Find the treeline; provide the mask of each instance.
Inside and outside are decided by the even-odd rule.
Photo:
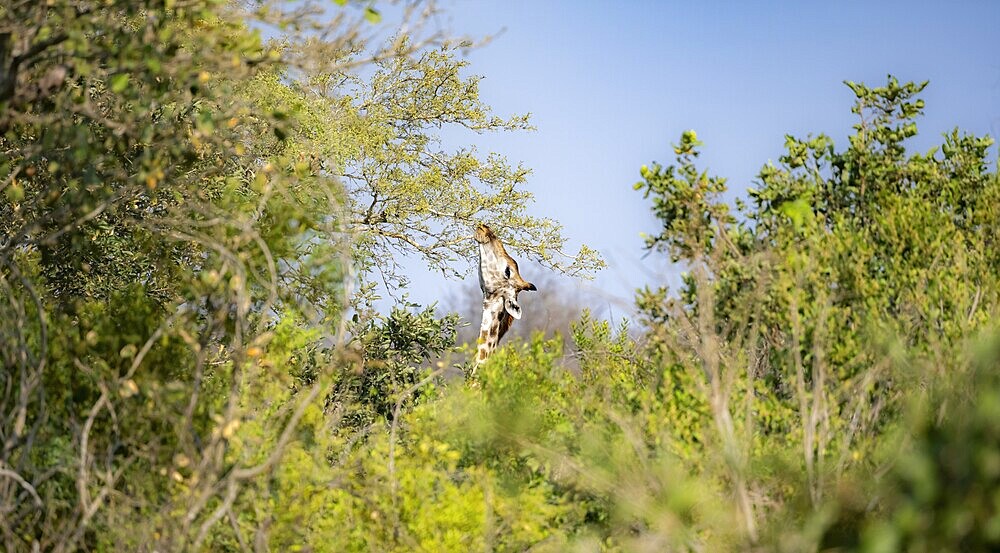
[[[376,284],[405,291],[398,255],[416,255],[446,273],[468,265],[474,221],[489,223],[519,253],[565,274],[589,273],[602,265],[591,249],[564,256],[558,223],[526,215],[525,170],[494,154],[442,150],[437,133],[445,125],[483,132],[530,128],[527,116],[497,117],[484,105],[459,53],[470,44],[439,35],[430,4],[385,10],[345,3],[241,6],[210,0],[10,3],[0,7],[0,360],[0,548],[6,551],[983,551],[1000,548],[1000,335],[993,321],[1000,291],[1000,178],[990,162],[991,140],[953,131],[930,153],[909,153],[926,83],[848,84],[855,94],[856,132],[840,147],[825,135],[786,138],[786,155],[761,169],[755,189],[733,207],[723,200],[726,182],[696,166],[700,143],[692,130],[679,137],[673,162],[642,167],[638,184],[662,226],[647,236],[647,248],[688,268],[681,290],[644,289],[637,293],[638,329],[614,328],[583,313],[571,332],[575,371],[564,370],[562,339],[513,342],[466,382],[444,378],[455,344],[457,318],[403,303],[386,316],[372,310]]]

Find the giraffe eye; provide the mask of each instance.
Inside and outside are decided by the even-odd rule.
[[[511,271],[510,266],[506,266],[504,274],[505,274],[505,278],[507,278],[509,279],[511,275]]]

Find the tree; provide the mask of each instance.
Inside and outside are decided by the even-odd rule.
[[[290,227],[290,221],[322,221],[337,205],[329,200],[339,187],[332,179],[309,173],[275,141],[246,139],[262,131],[280,133],[283,121],[256,113],[241,90],[280,58],[220,3],[175,1],[169,9],[157,2],[19,3],[2,9],[4,59],[2,202],[0,206],[0,278],[7,292],[2,330],[5,395],[3,401],[3,505],[10,506],[1,529],[6,549],[90,549],[114,542],[168,548],[199,540],[216,519],[217,506],[191,500],[216,496],[223,485],[238,486],[277,461],[267,456],[258,467],[228,471],[225,453],[237,424],[251,409],[243,385],[259,371],[262,384],[278,375],[262,366],[278,309],[293,321],[302,296],[323,296],[332,315],[344,297],[335,258],[326,272],[301,280],[316,266],[298,252],[314,247],[311,235],[332,225]],[[272,432],[293,426],[299,403],[286,399],[292,418],[272,425]],[[114,520],[135,531],[139,518],[147,523],[142,532],[110,532]],[[178,490],[186,477],[199,485]]]
[[[999,218],[995,200],[1000,190],[998,175],[986,169],[990,140],[950,132],[941,147],[924,154],[908,155],[903,142],[917,133],[915,120],[925,105],[917,96],[927,84],[901,83],[891,76],[884,87],[847,83],[857,98],[853,111],[860,117],[846,149],[839,152],[825,135],[800,139],[788,135],[780,165],[763,166],[747,203],[738,202],[739,218],[721,198],[726,182],[694,167],[700,145],[694,131],[685,132],[676,146],[677,165],[645,167],[635,188],[650,197],[663,228],[647,239],[647,247],[663,251],[691,268],[676,298],[663,289],[641,291],[637,301],[652,332],[654,352],[677,382],[697,386],[705,417],[678,437],[700,437],[693,445],[708,447],[701,439],[710,435],[725,452],[731,490],[740,503],[745,532],[754,541],[761,516],[755,503],[793,500],[769,474],[757,451],[799,451],[785,462],[801,472],[808,502],[816,510],[858,464],[875,464],[877,444],[898,420],[910,375],[898,372],[885,358],[906,350],[935,359],[943,367],[996,312],[1000,283],[994,243]],[[922,386],[933,379],[930,373],[918,377]],[[752,499],[751,487],[766,499]],[[687,395],[676,387],[678,402]]]
[[[427,52],[416,58],[397,57],[379,65],[371,79],[354,79],[348,93],[367,141],[347,163],[343,173],[352,199],[352,220],[359,228],[361,247],[373,249],[372,259],[391,260],[393,250],[418,254],[433,269],[459,276],[451,265],[473,254],[470,230],[477,221],[503,228],[511,244],[546,265],[570,274],[585,274],[603,266],[595,252],[584,246],[576,256],[563,253],[564,240],[555,221],[529,216],[525,210],[533,195],[521,188],[530,172],[522,166],[511,166],[496,153],[480,158],[474,149],[461,149],[453,153],[442,150],[436,130],[444,126],[463,127],[476,133],[530,129],[527,116],[521,115],[503,119],[489,114],[489,108],[478,99],[479,77],[463,78],[461,74],[468,63],[457,60],[450,49]],[[381,261],[374,265],[389,282],[407,281],[392,261]]]

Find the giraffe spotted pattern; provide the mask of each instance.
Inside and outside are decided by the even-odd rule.
[[[536,287],[522,278],[516,261],[508,255],[502,243],[489,227],[481,224],[477,227],[474,238],[478,244],[480,261],[479,272],[480,285],[484,295],[482,324],[478,342],[477,365],[483,363],[492,353],[515,319],[521,319],[521,308],[517,300],[518,293],[522,291],[535,291]]]

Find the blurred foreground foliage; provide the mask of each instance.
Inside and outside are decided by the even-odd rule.
[[[682,134],[673,164],[643,167],[639,184],[662,225],[646,244],[689,269],[680,290],[640,290],[637,328],[615,328],[584,313],[572,331],[572,352],[540,336],[499,351],[469,382],[448,377],[458,319],[404,303],[382,316],[370,310],[374,282],[406,284],[393,255],[409,253],[446,272],[470,252],[468,224],[482,218],[504,233],[514,247],[571,274],[601,265],[590,250],[564,256],[557,223],[525,215],[524,169],[474,151],[442,152],[434,129],[453,124],[479,132],[528,128],[527,118],[492,116],[446,40],[418,33],[429,14],[405,10],[409,30],[372,54],[362,35],[382,15],[371,6],[257,3],[247,8],[210,0],[20,3],[0,6],[0,287],[0,542],[5,551],[986,551],[1000,548],[1000,333],[994,323],[1000,291],[1000,178],[987,167],[991,140],[953,132],[933,151],[911,155],[903,145],[915,133],[924,85],[889,80],[879,88],[850,82],[859,123],[843,150],[827,137],[786,138],[787,154],[763,168],[746,202],[725,203],[726,181],[696,167],[700,144],[693,130]],[[274,30],[283,40],[264,42],[263,28]],[[564,370],[564,355],[574,355],[576,371]]]

